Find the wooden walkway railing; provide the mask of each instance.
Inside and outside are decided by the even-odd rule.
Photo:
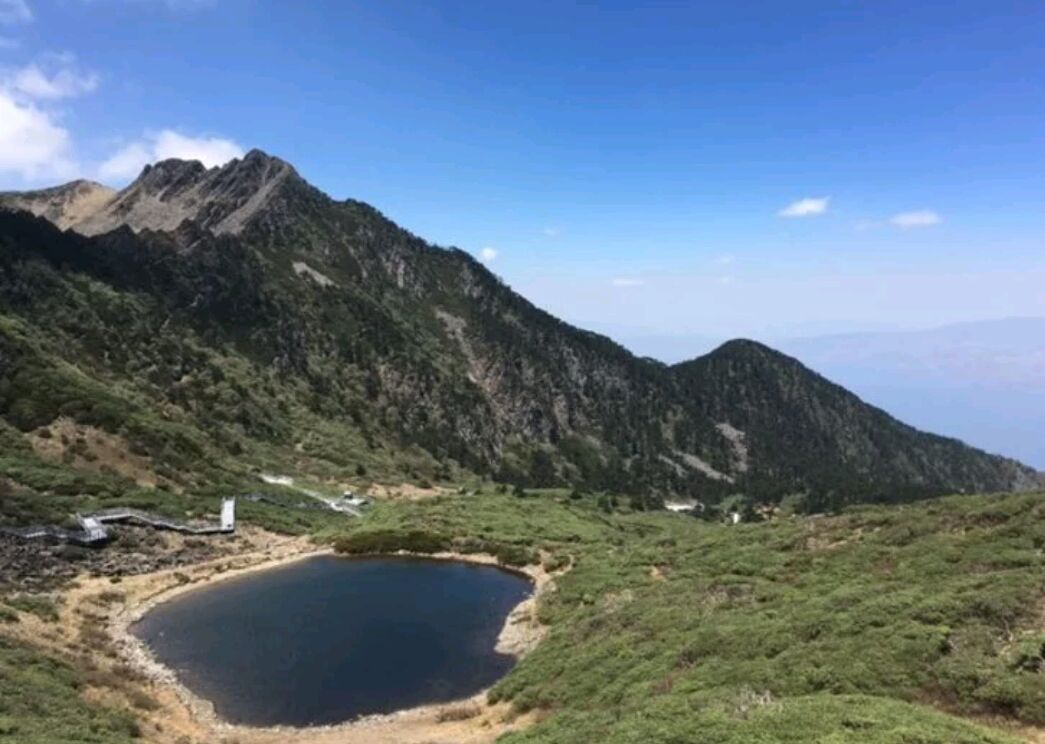
[[[235,498],[222,500],[221,517],[218,523],[203,524],[186,522],[131,508],[121,507],[104,510],[86,516],[76,515],[81,529],[71,530],[55,526],[0,527],[0,534],[5,534],[24,540],[54,540],[82,545],[97,545],[111,538],[105,524],[126,522],[193,535],[224,534],[235,532]]]

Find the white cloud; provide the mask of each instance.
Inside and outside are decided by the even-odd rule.
[[[77,96],[92,92],[98,87],[99,79],[95,73],[83,73],[77,70],[68,58],[63,58],[57,67],[50,72],[35,63],[6,74],[3,81],[4,88],[26,97],[39,100],[55,100]]]
[[[188,160],[198,160],[206,167],[222,165],[235,158],[243,156],[244,152],[243,148],[232,140],[215,137],[190,137],[173,130],[168,129],[160,132],[155,141],[155,153],[158,160],[173,158]]]
[[[780,217],[791,218],[811,216],[826,213],[829,202],[829,197],[808,197],[796,201],[788,205],[776,214]]]
[[[20,68],[0,69],[0,176],[16,176],[25,182],[56,181],[82,175],[84,170],[76,155],[71,134],[60,122],[60,112],[53,108],[56,102],[91,93],[97,89],[100,80],[96,73],[82,71],[71,54],[50,54]],[[127,144],[93,169],[101,179],[123,180],[134,178],[147,163],[172,158],[201,161],[207,167],[221,165],[244,154],[243,148],[230,139],[215,137],[193,137],[170,128],[155,132],[147,132],[141,139]],[[11,0],[0,0],[0,20],[31,17],[28,7]]]
[[[98,173],[101,180],[122,180],[131,179],[137,176],[146,164],[155,159],[152,150],[145,143],[135,142],[123,147],[99,166]]]
[[[619,287],[629,287],[640,286],[645,283],[642,279],[627,277],[619,277],[611,280],[612,286]]]
[[[940,224],[943,221],[939,214],[932,210],[925,209],[899,213],[890,218],[889,222],[893,225],[902,229],[932,226]]]
[[[480,252],[480,257],[483,262],[489,263],[495,260],[498,255],[498,251],[491,247],[483,247]]]
[[[16,100],[9,92],[0,89],[0,174],[15,174],[25,180],[49,178],[59,179],[71,177],[77,172],[69,132],[58,124],[52,115],[29,102]]]
[[[76,68],[74,58],[69,55],[48,55],[39,62],[16,69],[0,69],[0,175],[15,175],[25,182],[71,178],[77,175],[78,168],[69,131],[59,123],[58,113],[42,104],[93,91],[98,85],[97,75],[80,73]],[[16,4],[0,0],[0,19],[13,18],[22,12]]]
[[[99,166],[98,173],[101,180],[124,180],[136,177],[146,164],[167,159],[197,160],[207,167],[223,165],[234,158],[241,157],[244,152],[243,148],[232,140],[216,137],[192,137],[170,129],[166,129],[156,133],[149,133],[141,140],[129,143],[116,152]]]
[[[33,14],[29,6],[25,0],[0,0],[0,24],[6,24],[27,23],[33,20]]]
[[[560,228],[553,226],[548,226],[543,229],[543,234],[548,237],[557,237],[560,233]]]

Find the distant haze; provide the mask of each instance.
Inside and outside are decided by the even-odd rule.
[[[796,358],[833,381],[851,389],[866,400],[916,427],[959,438],[982,449],[1016,458],[1040,469],[1045,469],[1045,318],[1014,318],[947,325],[923,331],[881,331],[785,338],[759,339]],[[702,335],[663,335],[602,329],[633,351],[672,364],[707,352],[724,340]]]

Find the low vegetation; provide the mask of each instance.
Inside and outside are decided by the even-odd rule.
[[[539,607],[551,630],[544,642],[493,690],[492,699],[510,701],[518,711],[541,710],[541,724],[507,738],[511,742],[811,742],[1005,742],[1013,739],[956,717],[996,717],[1045,726],[1045,679],[1043,675],[1045,588],[1045,498],[1040,494],[952,498],[897,507],[855,507],[835,516],[783,519],[730,527],[681,516],[624,510],[604,515],[595,496],[575,500],[552,490],[527,499],[497,494],[445,497],[420,503],[382,504],[349,535],[327,535],[342,545],[362,545],[397,534],[413,539],[438,531],[440,545],[477,538],[571,559],[573,565]]]
[[[0,741],[21,744],[129,744],[140,736],[139,728],[134,715],[128,710],[113,709],[85,703],[80,694],[86,682],[85,674],[64,663],[0,636]]]
[[[545,640],[493,689],[490,698],[509,702],[517,712],[537,711],[539,724],[505,738],[512,744],[722,742],[997,743],[1019,741],[998,723],[1045,728],[1045,494],[952,497],[897,506],[852,507],[826,516],[781,516],[736,526],[644,509],[644,504],[602,493],[532,488],[520,494],[489,485],[414,501],[376,501],[361,520],[301,507],[302,494],[259,484],[272,498],[257,502],[241,500],[241,517],[288,532],[310,532],[347,554],[405,551],[495,554],[504,565],[542,564],[550,570],[568,569],[539,604],[539,616],[550,628]],[[135,713],[151,709],[155,702],[123,690],[124,710],[103,709],[86,705],[80,691],[100,684],[97,675],[5,639],[0,648],[0,742],[62,741],[120,743],[134,737]],[[203,490],[192,495],[131,487],[116,494],[71,494],[54,500],[67,508],[122,502],[176,514],[205,514],[219,494]],[[10,593],[0,602],[0,640],[22,612],[52,618],[55,606],[42,595]],[[17,487],[0,500],[5,510],[43,508]],[[35,463],[31,451],[11,450],[6,455]],[[85,638],[101,630],[85,624]]]
[[[336,539],[334,545],[336,552],[348,555],[366,555],[401,552],[431,554],[448,551],[467,555],[478,554],[493,555],[502,565],[518,567],[538,562],[539,552],[527,546],[470,536],[451,538],[435,532],[417,529],[408,531],[386,530],[364,531]]]
[[[46,621],[53,622],[58,619],[58,611],[54,600],[46,596],[21,594],[10,597],[5,600],[7,605],[13,609],[34,614]]]

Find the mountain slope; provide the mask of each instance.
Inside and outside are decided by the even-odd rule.
[[[830,484],[843,476],[850,484],[844,493],[818,494],[826,503],[857,498],[878,498],[883,491],[898,494],[953,489],[957,483],[972,491],[993,489],[1000,467],[1007,467],[1012,489],[1034,488],[1038,475],[1010,460],[1003,465],[956,440],[922,432],[900,422],[803,366],[800,362],[753,341],[731,341],[703,357],[672,367],[678,378],[706,415],[718,420],[729,420],[732,425],[748,432],[743,445],[763,455],[754,476],[771,491],[778,489],[780,481],[791,481],[799,491],[802,483]]]
[[[285,162],[254,151],[218,169],[180,161],[159,162],[91,214],[44,213],[58,225],[71,224],[80,234],[59,232],[42,222],[11,213],[0,216],[0,307],[9,344],[15,327],[38,348],[15,355],[45,369],[60,359],[88,378],[124,392],[142,412],[157,412],[200,438],[203,451],[217,442],[260,459],[291,451],[324,468],[435,478],[467,470],[530,486],[568,484],[633,492],[641,500],[672,492],[713,500],[737,491],[768,499],[807,491],[812,502],[906,498],[958,490],[999,490],[1025,487],[1037,476],[1019,464],[905,427],[782,355],[750,343],[734,342],[694,362],[670,367],[635,357],[609,339],[571,327],[529,304],[466,253],[431,246],[359,201],[335,201],[311,187]],[[40,400],[42,414],[26,418],[10,394],[0,397],[0,414],[23,431],[45,425],[63,410]],[[0,203],[17,209],[26,199],[6,195]],[[133,320],[111,306],[134,306]],[[18,378],[9,361],[0,375]],[[129,436],[125,423],[107,424]]]
[[[81,222],[103,210],[115,197],[117,192],[110,188],[94,182],[83,180],[78,180],[60,186],[29,192],[0,192],[0,207],[16,210],[24,210],[47,219],[63,229],[78,226]]]

